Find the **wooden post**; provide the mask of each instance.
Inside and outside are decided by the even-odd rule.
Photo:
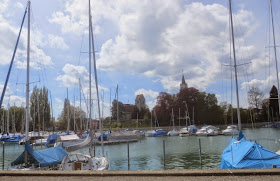
[[[201,141],[199,137],[199,152],[200,162],[200,166],[202,170],[202,162],[201,149]]]
[[[163,140],[163,164],[165,168],[165,140]]]
[[[2,142],[3,146],[3,157],[2,170],[4,170],[4,166],[5,156],[5,142],[4,141]]]
[[[128,163],[128,170],[130,170],[130,161],[129,156],[130,158],[129,151],[129,142],[127,142],[127,149]]]

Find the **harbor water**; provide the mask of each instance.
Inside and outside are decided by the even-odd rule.
[[[221,135],[217,136],[206,137],[198,136],[179,137],[177,136],[171,137],[166,136],[160,137],[143,137],[137,142],[129,143],[129,166],[128,163],[128,147],[127,143],[115,145],[105,145],[105,156],[107,156],[109,161],[109,170],[152,170],[175,169],[219,169],[220,165],[221,157],[223,151],[227,146],[232,136],[226,136]],[[243,132],[247,140],[256,141],[263,146],[274,152],[280,150],[280,130],[276,128],[258,128],[254,129],[244,129]],[[16,144],[5,144],[5,152],[4,169],[10,169],[10,163],[16,159],[21,154],[24,149],[24,146]],[[3,147],[2,143],[0,149],[1,154],[0,158],[1,162],[1,169],[3,169]],[[77,151],[85,154],[89,154],[89,148],[87,147]],[[102,156],[100,146],[96,146],[96,156]],[[201,147],[202,155],[201,153],[202,164],[200,164],[199,145],[199,138],[201,141]],[[164,163],[163,140],[165,140],[165,166]],[[39,150],[42,146],[35,146],[34,149]]]

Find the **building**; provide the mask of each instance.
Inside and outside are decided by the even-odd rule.
[[[144,109],[147,107],[145,101],[144,95],[142,94],[138,95],[137,95],[135,100],[135,104],[139,110]]]
[[[132,119],[132,115],[135,105],[129,104],[125,104],[123,105],[124,109],[123,121],[127,121]]]
[[[180,90],[187,88],[188,88],[188,86],[185,81],[184,75],[182,73],[182,81],[180,85]]]

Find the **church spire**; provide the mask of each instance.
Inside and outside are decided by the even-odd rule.
[[[182,83],[180,85],[180,90],[186,88],[188,88],[188,85],[186,84],[183,72],[182,73]]]
[[[185,81],[184,75],[182,75],[182,83],[180,84],[186,84]]]

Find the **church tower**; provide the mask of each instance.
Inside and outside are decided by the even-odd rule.
[[[188,86],[185,81],[184,75],[182,73],[182,83],[180,85],[180,90],[187,88],[188,88]]]

